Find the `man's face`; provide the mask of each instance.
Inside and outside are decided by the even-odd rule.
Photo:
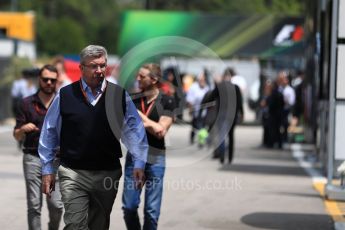
[[[285,71],[282,71],[278,73],[278,85],[282,86],[286,86],[289,82],[288,77]]]
[[[107,61],[105,57],[101,56],[102,57],[94,58],[89,58],[84,61],[84,63],[80,64],[79,67],[82,73],[82,75],[85,81],[89,87],[94,88],[95,88],[101,84],[105,76],[106,72]]]
[[[144,68],[140,68],[140,69],[137,75],[137,80],[139,84],[139,88],[142,90],[146,90],[151,88],[153,85],[157,83],[157,80],[155,79],[150,76],[150,71],[148,69]]]
[[[39,83],[40,89],[43,93],[47,94],[51,94],[55,93],[58,74],[54,72],[49,71],[48,69],[44,69],[42,72],[41,76],[39,78]]]
[[[201,74],[198,79],[198,82],[201,88],[204,88],[206,85],[206,78],[204,74]]]

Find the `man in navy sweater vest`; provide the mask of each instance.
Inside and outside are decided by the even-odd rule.
[[[42,170],[43,192],[49,197],[55,186],[55,175],[57,170],[60,180],[60,188],[65,209],[64,220],[66,225],[64,229],[109,229],[110,215],[117,192],[118,183],[122,174],[121,164],[119,159],[122,155],[119,137],[127,148],[134,162],[134,168],[133,177],[139,189],[143,186],[144,178],[143,169],[146,163],[148,147],[145,129],[134,105],[127,93],[121,87],[104,80],[107,63],[107,51],[103,46],[89,45],[80,52],[80,68],[82,75],[80,80],[64,87],[58,92],[45,118],[39,142],[39,153],[42,163]],[[59,147],[61,160],[58,170],[53,166],[54,154]]]

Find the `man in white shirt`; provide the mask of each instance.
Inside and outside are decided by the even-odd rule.
[[[282,119],[283,133],[282,138],[283,142],[287,142],[287,131],[289,124],[289,116],[292,109],[295,103],[295,98],[296,98],[294,89],[290,86],[289,82],[288,73],[285,71],[280,71],[278,74],[279,91],[283,94],[284,102],[283,118]]]
[[[209,87],[207,84],[206,79],[206,75],[202,72],[198,77],[197,82],[194,82],[188,91],[186,97],[186,101],[188,106],[190,110],[190,114],[192,115],[192,129],[190,139],[191,144],[195,143],[194,142],[194,138],[196,131],[200,129],[202,125],[202,117],[203,113],[200,117],[199,115],[199,111],[201,108],[201,102],[206,93],[209,91]]]
[[[12,110],[15,117],[18,113],[18,106],[22,99],[36,93],[38,89],[34,81],[34,78],[38,77],[39,71],[39,69],[32,68],[34,69],[24,69],[22,72],[22,78],[19,79],[14,81],[11,89],[12,105]]]

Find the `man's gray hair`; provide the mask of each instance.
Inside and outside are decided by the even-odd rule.
[[[95,45],[90,45],[86,47],[80,52],[80,63],[84,63],[85,59],[92,58],[98,58],[104,56],[107,61],[107,51],[103,46]]]

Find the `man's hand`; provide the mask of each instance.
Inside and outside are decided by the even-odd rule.
[[[38,127],[34,124],[32,123],[28,123],[24,125],[19,128],[14,130],[14,136],[17,141],[22,141],[24,138],[26,134],[26,133],[34,131],[39,131]]]
[[[31,123],[28,123],[24,125],[20,128],[24,133],[26,133],[34,131],[39,131],[39,129],[35,124]]]
[[[164,129],[164,127],[158,123],[155,123],[152,128],[155,135],[158,139],[162,139],[164,137],[166,133],[166,129]]]
[[[133,176],[135,181],[135,184],[137,189],[141,189],[144,186],[145,178],[144,170],[139,168],[134,168],[133,172]]]
[[[165,136],[166,132],[166,130],[162,125],[157,122],[155,122],[151,120],[145,115],[140,111],[138,109],[138,114],[139,114],[143,122],[144,126],[147,130],[148,131],[159,139],[161,139]]]
[[[54,191],[55,191],[55,174],[50,174],[46,175],[43,175],[42,178],[42,192],[47,195],[48,198],[52,197],[51,196],[51,192]]]

